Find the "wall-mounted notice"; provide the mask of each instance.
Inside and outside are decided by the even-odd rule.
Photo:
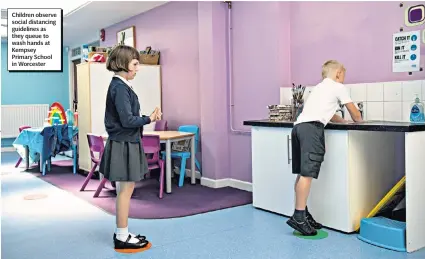
[[[63,40],[62,9],[58,8],[37,9],[7,8],[8,18],[8,26],[7,30],[8,46],[8,71],[37,72],[62,72],[63,68],[62,59],[63,61]]]
[[[395,33],[393,36],[393,72],[414,72],[420,70],[420,31],[413,31],[409,32],[405,32]]]

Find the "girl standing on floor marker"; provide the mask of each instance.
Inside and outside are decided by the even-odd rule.
[[[115,250],[118,252],[128,253],[139,252],[148,249],[151,245],[145,236],[135,235],[129,232],[128,227],[128,217],[131,197],[135,186],[135,181],[140,181],[148,171],[147,160],[141,143],[141,139],[143,132],[143,126],[160,119],[161,115],[159,108],[156,108],[150,116],[140,116],[140,104],[136,95],[130,82],[135,77],[139,67],[139,54],[138,50],[129,46],[119,45],[112,50],[108,58],[106,65],[107,69],[115,73],[110,83],[106,98],[106,105],[104,122],[108,137],[99,170],[110,182],[116,182],[117,195],[116,200],[116,230],[113,237]]]

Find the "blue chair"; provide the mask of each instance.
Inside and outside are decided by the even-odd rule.
[[[186,164],[186,160],[191,157],[191,153],[190,151],[182,152],[172,151],[171,153],[171,157],[172,159],[177,158],[181,158],[180,174],[178,187],[182,187],[184,183]],[[183,125],[178,128],[178,131],[183,132],[195,133],[195,153],[196,154],[198,149],[199,135],[199,127],[196,125]],[[199,162],[195,156],[195,163],[197,168],[201,171],[201,166]],[[165,160],[166,152],[162,150],[161,154],[163,160]]]

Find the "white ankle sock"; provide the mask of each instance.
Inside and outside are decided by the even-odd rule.
[[[138,243],[139,241],[140,240],[136,238],[135,235],[128,232],[128,227],[124,228],[116,228],[116,233],[115,231],[118,240],[125,242],[127,241],[128,235],[131,235],[131,240],[130,238],[129,243]]]

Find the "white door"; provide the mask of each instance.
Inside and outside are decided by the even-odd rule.
[[[253,206],[259,208],[288,216],[292,215],[294,207],[294,183],[296,176],[292,174],[291,147],[291,132],[292,128],[253,127],[252,127],[252,174],[253,196]]]

